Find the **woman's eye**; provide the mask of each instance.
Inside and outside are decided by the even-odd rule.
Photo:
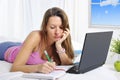
[[[63,29],[63,26],[61,26],[60,29]]]
[[[56,28],[54,26],[50,26],[51,30],[52,29]]]

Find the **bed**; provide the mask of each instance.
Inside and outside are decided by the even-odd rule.
[[[59,79],[57,80],[120,80],[120,73],[115,71],[113,67],[113,63],[114,61],[113,59],[109,59],[111,58],[109,54],[105,65],[105,66],[102,67],[89,72],[85,74],[77,74],[79,75],[73,74],[68,74],[68,73]],[[18,71],[20,72],[10,72],[10,67],[11,69],[12,64],[5,61],[0,60],[0,80],[39,80],[37,79],[24,78],[21,76],[25,73]],[[74,62],[75,62],[79,61],[81,54],[80,55],[81,51],[80,48],[81,50],[80,44],[74,41],[72,41],[74,49],[75,49],[75,58]],[[2,37],[0,37],[0,42],[6,41],[10,40],[8,41],[20,41],[17,39],[9,39]],[[111,65],[106,67],[106,65],[107,65],[109,64]],[[114,59],[116,58],[115,56]]]

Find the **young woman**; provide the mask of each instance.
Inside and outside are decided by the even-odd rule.
[[[13,42],[5,42],[0,44],[0,49],[3,49],[1,50],[0,51],[0,58],[3,59],[4,59],[9,62],[12,62],[13,64],[11,68],[11,71],[15,71],[32,72],[37,72],[48,73],[54,70],[55,66],[58,65],[67,65],[72,64],[72,61],[74,57],[74,54],[71,41],[70,30],[68,19],[66,14],[62,9],[55,7],[49,9],[45,12],[41,27],[41,29],[36,31],[33,31],[30,33],[22,44]],[[45,53],[47,52],[49,57],[50,57],[52,61],[48,61],[48,58]]]

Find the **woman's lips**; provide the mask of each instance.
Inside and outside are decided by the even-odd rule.
[[[56,39],[60,39],[62,37],[58,36],[53,37]]]

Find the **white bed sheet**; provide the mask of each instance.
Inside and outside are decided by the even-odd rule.
[[[5,61],[1,61],[0,59],[0,80],[36,80],[38,79],[33,79],[23,78],[22,76],[23,72],[10,72],[10,67],[11,69],[12,64]]]
[[[59,80],[120,80],[120,72],[116,72],[113,67],[113,66],[105,64],[105,65],[102,66],[98,68],[88,72],[84,74],[70,74],[66,73],[65,75],[58,79]],[[3,61],[0,61],[0,80],[39,80],[37,79],[23,78],[22,76],[23,72],[9,72],[10,68],[11,68],[11,64],[7,62]]]

